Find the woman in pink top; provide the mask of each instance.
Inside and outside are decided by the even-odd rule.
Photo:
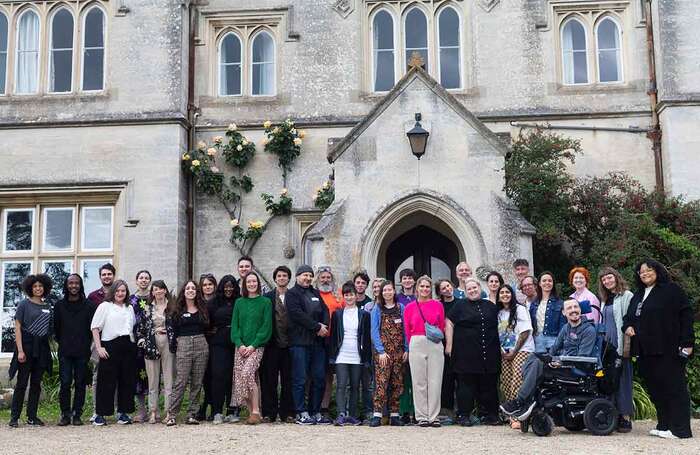
[[[409,362],[413,387],[413,399],[415,411],[415,417],[420,427],[439,427],[440,423],[438,419],[441,403],[441,392],[443,368],[444,364],[443,343],[429,340],[426,336],[425,324],[426,322],[439,328],[444,334],[445,326],[445,318],[443,305],[439,301],[432,299],[432,280],[427,276],[421,276],[416,283],[417,300],[407,304],[404,314],[404,325],[406,337],[409,345]]]
[[[583,313],[583,306],[582,309],[582,315],[595,323],[599,323],[601,319],[601,305],[599,300],[587,287],[590,282],[590,273],[585,267],[574,267],[569,273],[569,282],[574,288],[576,291],[569,296],[581,303],[588,300],[590,307],[590,312]]]

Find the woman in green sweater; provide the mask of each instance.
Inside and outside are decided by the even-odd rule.
[[[235,386],[233,400],[236,406],[246,406],[250,413],[247,423],[253,425],[261,422],[259,405],[260,397],[260,390],[257,372],[263,355],[264,346],[268,341],[272,332],[272,305],[269,299],[261,295],[261,284],[259,276],[254,272],[250,272],[245,278],[242,288],[242,297],[237,300],[234,306],[231,328],[231,339],[236,348],[234,367]]]

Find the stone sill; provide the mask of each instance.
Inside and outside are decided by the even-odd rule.
[[[106,90],[101,91],[87,92],[51,93],[33,94],[21,95],[23,94],[14,94],[0,95],[0,104],[5,103],[11,103],[30,102],[35,103],[63,101],[79,101],[84,102],[94,100],[108,99],[110,96],[110,91]]]

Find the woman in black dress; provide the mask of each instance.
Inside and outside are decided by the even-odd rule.
[[[481,424],[496,425],[501,424],[498,414],[498,378],[501,362],[500,344],[498,330],[498,307],[489,301],[481,298],[481,287],[477,280],[470,278],[465,281],[467,302],[453,306],[447,317],[446,326],[446,352],[451,358],[452,369],[458,380],[457,396],[459,415],[459,423],[463,426],[472,426],[476,421],[471,415],[474,408],[474,401],[478,402],[478,416]]]
[[[638,356],[639,371],[648,389],[652,401],[656,407],[658,423],[655,429],[650,430],[651,435],[671,439],[692,437],[690,425],[690,401],[686,377],[686,367],[689,357],[693,352],[694,341],[692,308],[684,291],[676,284],[670,281],[669,273],[662,264],[649,258],[641,263],[635,268],[637,288],[624,318],[623,329],[628,336],[632,337],[632,353]]]

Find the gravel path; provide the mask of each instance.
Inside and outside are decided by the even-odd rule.
[[[557,453],[574,454],[700,454],[700,419],[693,422],[694,439],[670,441],[648,436],[647,432],[653,426],[653,422],[636,422],[632,433],[623,435],[617,433],[607,437],[597,437],[586,434],[575,434],[559,428],[549,437],[537,437],[531,433],[523,434],[506,427],[477,427],[473,428],[445,427],[438,429],[410,427],[398,428],[338,427],[326,426],[308,427],[286,424],[261,425],[254,427],[238,424],[188,426],[184,425],[168,428],[162,425],[137,424],[126,427],[113,424],[100,428],[90,426],[61,428],[53,425],[43,428],[30,428],[22,425],[19,429],[11,429],[4,425],[0,429],[0,440],[5,454],[166,454],[217,454],[238,452],[242,453],[269,454],[282,452],[286,455],[300,453],[307,455],[348,453],[353,454],[397,453],[414,454],[436,453],[525,454]]]

